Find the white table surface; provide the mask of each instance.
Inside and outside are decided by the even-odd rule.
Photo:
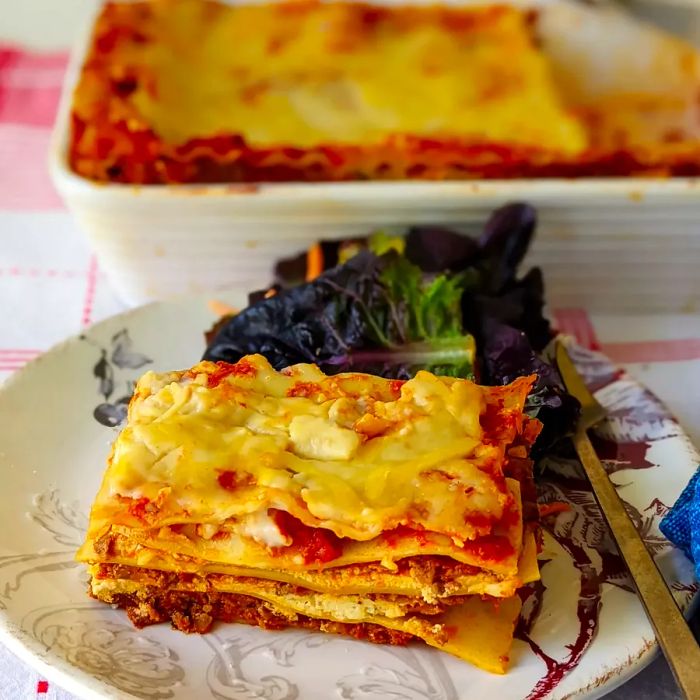
[[[95,275],[94,260],[66,211],[57,206],[37,212],[21,207],[16,211],[0,212],[0,346],[44,349],[64,336],[78,332],[85,323],[119,311],[123,307],[99,272]],[[41,50],[65,49],[70,45],[84,15],[94,4],[93,0],[0,0],[0,42]],[[696,443],[700,445],[700,358],[683,361],[627,364],[628,369],[667,403]],[[648,317],[594,316],[592,322],[601,343],[678,339],[700,339],[700,316],[667,315]],[[658,658],[634,679],[608,696],[612,700],[668,700],[680,698],[665,660]],[[4,650],[0,648],[0,699],[52,698],[62,700],[70,697],[52,684],[47,692],[37,691],[37,675]],[[55,295],[42,283],[39,267],[46,264],[47,256],[55,263],[56,273],[77,281],[73,287],[68,280],[61,288],[59,312],[39,332],[36,320],[44,316]],[[1,271],[19,269],[20,263],[36,280],[4,280]],[[0,150],[0,177],[12,167],[9,156]],[[93,286],[87,313],[84,278]],[[697,33],[700,21],[687,22],[687,29]],[[0,381],[7,376],[0,354]],[[700,620],[697,614],[693,625],[700,627]]]

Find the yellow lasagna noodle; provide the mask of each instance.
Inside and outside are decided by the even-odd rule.
[[[513,506],[514,517],[511,526],[497,528],[494,535],[467,542],[461,547],[442,535],[409,532],[400,534],[391,533],[369,541],[344,540],[341,553],[329,562],[305,563],[293,549],[288,554],[283,547],[272,551],[261,544],[244,537],[227,537],[223,539],[207,540],[197,536],[190,538],[182,534],[175,534],[169,529],[137,529],[120,526],[111,526],[103,537],[109,538],[111,546],[115,546],[113,541],[116,536],[127,546],[136,545],[135,556],[148,561],[149,554],[154,551],[199,558],[213,564],[224,564],[234,563],[256,569],[283,569],[289,571],[319,570],[356,563],[379,561],[389,569],[396,569],[395,562],[408,557],[426,555],[447,556],[459,562],[473,566],[479,566],[499,574],[508,575],[516,570],[523,532],[517,482],[509,478],[508,485],[516,501]],[[89,541],[80,552],[80,559],[90,559],[98,555]]]

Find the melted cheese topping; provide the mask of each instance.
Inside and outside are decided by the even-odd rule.
[[[292,543],[292,538],[282,532],[275,521],[266,510],[262,511],[257,511],[241,519],[240,524],[240,531],[243,536],[250,539],[268,548],[278,548],[288,546]]]
[[[367,541],[383,532],[405,526],[443,534],[460,546],[463,542],[488,533],[513,503],[502,472],[505,448],[522,424],[522,407],[533,378],[521,379],[509,387],[485,388],[466,380],[444,379],[423,371],[405,383],[357,374],[326,377],[313,365],[299,365],[277,373],[262,356],[248,356],[234,366],[204,362],[187,371],[163,374],[147,373],[139,381],[129,409],[128,422],[114,445],[107,472],[93,508],[89,535],[94,537],[107,523],[140,529],[186,524],[224,525],[272,547],[285,545],[287,534],[269,526],[268,508],[289,512],[306,526],[330,529],[338,536]],[[497,411],[486,432],[479,421],[491,405]],[[215,538],[217,529],[209,527],[199,533],[206,540]]]
[[[554,86],[547,62],[534,43],[525,13],[512,7],[457,8],[419,7],[380,8],[362,4],[305,2],[233,6],[199,0],[180,0],[176,2],[138,3],[110,6],[98,24],[96,43],[76,93],[75,113],[85,119],[96,107],[89,97],[96,88],[93,80],[113,80],[115,97],[109,108],[109,120],[116,124],[121,118],[131,131],[147,128],[171,146],[224,134],[241,135],[250,146],[309,148],[326,144],[373,145],[395,135],[534,146],[567,155],[583,152],[588,142],[584,127],[564,108]]]

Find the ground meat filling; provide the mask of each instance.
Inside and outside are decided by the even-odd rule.
[[[215,620],[244,623],[271,630],[278,630],[293,627],[339,634],[379,644],[404,645],[416,638],[412,635],[368,623],[343,623],[316,619],[297,614],[288,616],[275,609],[266,602],[247,595],[228,593],[204,593],[173,591],[156,592],[145,588],[137,593],[129,594],[114,594],[109,602],[125,609],[130,620],[138,628],[170,620],[174,628],[187,633],[207,633]]]
[[[413,556],[397,562],[397,574],[408,574],[416,581],[428,584],[437,584],[440,588],[451,584],[457,576],[476,575],[483,572],[479,568],[451,560],[445,556]],[[124,579],[135,580],[159,587],[170,587],[179,582],[189,583],[202,578],[196,574],[184,572],[175,573],[129,566],[128,565],[103,563],[98,565],[97,577],[103,579]],[[376,571],[386,571],[380,564],[368,563],[360,566],[352,565],[328,570],[328,577],[332,576],[334,571],[346,571],[356,576],[369,577]],[[208,573],[207,578],[213,581],[221,575]],[[304,588],[292,587],[299,591]]]

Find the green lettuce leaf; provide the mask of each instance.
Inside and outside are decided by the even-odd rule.
[[[361,371],[394,378],[409,378],[422,368],[443,375],[469,377],[473,375],[475,347],[473,338],[462,330],[461,298],[472,277],[467,273],[427,275],[391,248],[383,256],[364,250],[344,264],[327,271],[313,281],[281,292],[275,296],[255,303],[234,317],[220,329],[205,353],[205,359],[235,362],[246,354],[261,353],[278,369],[300,362],[313,362],[328,374],[346,371]]]

